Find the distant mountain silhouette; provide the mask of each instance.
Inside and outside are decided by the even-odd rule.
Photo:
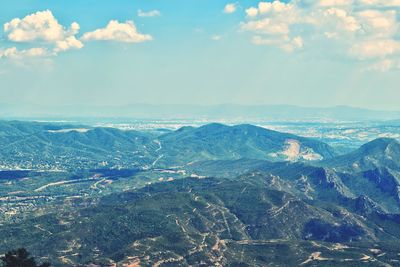
[[[274,121],[280,120],[307,121],[312,121],[316,120],[323,121],[331,120],[348,121],[391,120],[400,119],[400,111],[389,111],[375,110],[345,106],[321,107],[303,107],[291,105],[248,105],[232,104],[210,105],[200,105],[184,104],[172,105],[138,104],[119,106],[92,106],[89,104],[81,105],[59,106],[50,106],[23,104],[17,104],[4,104],[0,105],[0,116],[7,118],[47,118],[51,117],[56,118],[97,118],[101,117],[108,118],[116,117],[123,118],[148,119],[163,118],[171,119],[184,118],[189,119],[198,118],[214,120],[217,119],[243,119],[244,121],[254,119],[258,119]]]

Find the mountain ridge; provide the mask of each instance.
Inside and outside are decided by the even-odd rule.
[[[186,127],[166,133],[144,132],[103,127],[94,127],[78,125],[58,125],[34,122],[9,122],[1,121],[0,126],[0,149],[4,150],[0,157],[0,161],[4,161],[2,165],[10,165],[14,162],[26,162],[24,169],[36,165],[63,168],[72,164],[74,169],[80,163],[84,164],[80,167],[99,168],[104,164],[121,168],[121,163],[129,167],[147,166],[149,168],[160,166],[187,164],[193,161],[212,159],[231,159],[248,158],[277,160],[316,160],[334,157],[335,151],[328,145],[319,141],[290,134],[278,132],[250,125],[229,126],[215,123],[202,126],[197,128],[191,127]]]
[[[52,117],[61,118],[76,117],[113,118],[111,117],[146,119],[165,118],[200,118],[219,119],[223,118],[227,119],[237,118],[252,119],[256,118],[275,121],[278,120],[301,120],[305,121],[320,120],[364,121],[377,120],[398,120],[400,117],[400,111],[390,111],[376,110],[346,106],[316,107],[305,107],[293,105],[253,105],[231,104],[209,105],[183,104],[168,104],[164,105],[146,104],[140,104],[116,106],[93,106],[87,105],[65,106],[60,106],[22,105],[14,105],[2,105],[0,113],[3,117],[14,118],[47,118]]]
[[[391,168],[395,170],[400,170],[400,143],[398,140],[391,138],[378,138],[374,140],[363,145],[358,149],[354,151],[344,155],[339,156],[327,162],[327,165],[331,167],[352,169],[360,171],[380,167],[387,167]]]

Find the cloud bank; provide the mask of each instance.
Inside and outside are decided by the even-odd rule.
[[[372,64],[373,69],[387,70],[399,67],[400,57],[400,25],[399,20],[400,0],[293,0],[287,3],[276,0],[272,2],[260,2],[255,6],[251,6],[245,10],[246,15],[245,19],[240,25],[240,29],[253,35],[252,42],[257,45],[276,46],[287,52],[291,52],[302,49],[312,50],[314,46],[320,46],[324,43],[335,49],[343,49],[339,53],[357,60],[362,60]],[[375,66],[385,66],[380,68]]]

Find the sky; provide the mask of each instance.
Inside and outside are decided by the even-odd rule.
[[[250,0],[233,1],[215,0],[1,0],[0,8],[0,102],[4,104],[73,105],[118,106],[142,103],[155,104],[190,104],[213,105],[229,103],[252,105],[284,104],[321,107],[344,105],[387,110],[399,110],[400,88],[400,0],[299,0],[262,2]]]

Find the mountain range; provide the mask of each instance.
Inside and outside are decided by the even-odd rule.
[[[290,134],[286,134],[250,125],[227,126],[220,124],[209,124],[198,128],[184,127],[178,130],[165,133],[126,131],[113,128],[98,128],[75,125],[56,125],[32,122],[0,122],[0,148],[2,152],[0,156],[0,166],[14,168],[17,163],[23,168],[48,168],[67,169],[71,168],[126,167],[142,167],[173,166],[208,159],[239,159],[245,157],[256,159],[283,160],[314,160],[334,157],[335,151],[328,145],[319,141]]]
[[[18,122],[1,122],[0,129],[3,161],[31,164],[44,157],[48,165],[63,168],[63,172],[57,173],[32,168],[21,173],[9,170],[1,175],[0,207],[6,215],[0,222],[0,252],[23,246],[44,261],[50,260],[54,266],[85,265],[109,266],[116,264],[123,266],[400,266],[400,144],[396,139],[382,138],[374,140],[347,154],[339,155],[331,146],[319,141],[249,125],[228,126],[220,124],[211,124],[196,128],[184,127],[176,131],[160,132],[140,132],[82,126]],[[104,164],[103,169],[95,169],[104,161],[111,161],[110,165]],[[127,169],[133,166],[137,167],[134,172]]]

